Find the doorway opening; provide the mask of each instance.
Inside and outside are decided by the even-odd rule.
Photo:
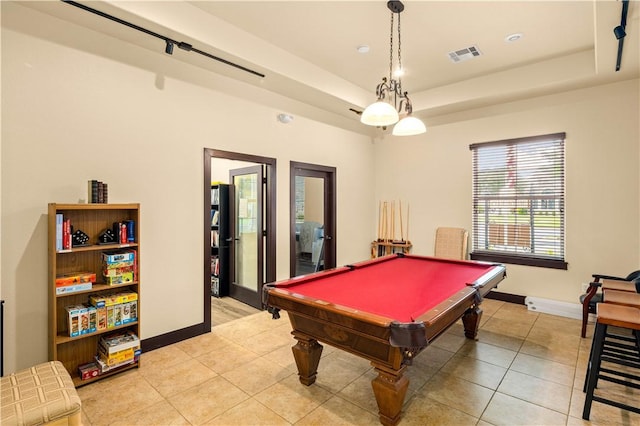
[[[335,267],[336,261],[336,171],[335,167],[296,162],[290,162],[290,276],[293,277]]]
[[[276,160],[272,158],[204,148],[204,297],[205,327],[212,325],[212,296],[223,298],[228,297],[258,309],[262,309],[262,288],[265,283],[276,281],[276,217],[275,213],[276,173]]]

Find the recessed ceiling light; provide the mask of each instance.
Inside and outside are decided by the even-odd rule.
[[[515,34],[511,34],[505,37],[504,41],[510,43],[510,42],[514,42],[520,40],[523,36],[523,34],[521,33],[513,33]]]
[[[368,45],[358,45],[356,49],[358,53],[365,54],[363,53],[368,53],[370,49]]]

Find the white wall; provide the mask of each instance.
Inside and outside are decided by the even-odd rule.
[[[146,50],[42,14],[15,3],[2,2],[2,48],[1,255],[1,296],[5,301],[5,372],[11,372],[47,359],[47,203],[86,200],[86,180],[97,179],[108,182],[111,202],[141,202],[142,338],[148,338],[202,322],[202,275],[203,147],[277,158],[277,276],[285,279],[289,270],[289,160],[337,167],[337,264],[365,260],[377,231],[378,200],[401,200],[410,204],[410,236],[416,253],[432,254],[435,228],[444,225],[470,227],[471,173],[470,143],[564,131],[567,135],[567,271],[507,265],[509,277],[499,286],[503,292],[576,302],[582,282],[588,281],[592,272],[619,274],[640,267],[639,89],[637,80],[493,107],[433,120],[426,134],[408,138],[388,138],[371,142],[368,138],[298,116],[286,127],[275,120],[282,109],[267,106],[274,95],[179,62],[179,51],[174,57]],[[276,99],[279,106],[291,100]]]
[[[578,303],[578,297],[582,292],[581,283],[589,282],[592,273],[623,275],[640,268],[640,108],[639,83],[638,79],[497,106],[438,119],[450,123],[430,126],[426,134],[408,138],[389,138],[376,144],[376,197],[381,200],[402,199],[410,204],[410,239],[414,245],[414,253],[433,254],[435,229],[439,226],[460,226],[471,230],[471,153],[468,147],[473,143],[561,132],[566,132],[566,259],[569,265],[567,271],[512,265],[507,265],[507,279],[498,287],[502,292]]]
[[[374,219],[345,213],[366,210],[373,202],[373,149],[369,138],[299,117],[286,127],[276,121],[277,110],[214,90],[210,87],[238,84],[206,71],[183,64],[162,52],[151,52],[41,14],[17,4],[2,2],[2,233],[1,286],[5,307],[5,372],[10,372],[47,360],[48,303],[47,262],[47,202],[73,203],[86,198],[88,179],[97,179],[109,183],[109,202],[141,202],[141,338],[148,338],[199,323],[203,320],[202,214],[203,210],[203,147],[277,158],[277,273],[279,280],[289,275],[289,160],[338,167],[338,264],[343,264],[367,258]],[[251,87],[236,86],[245,93],[255,92],[256,99],[267,95]]]

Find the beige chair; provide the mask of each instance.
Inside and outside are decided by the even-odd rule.
[[[467,230],[462,228],[442,227],[436,229],[434,257],[451,259],[464,260],[467,258],[467,248],[468,234]]]
[[[82,425],[81,416],[81,399],[77,393],[71,377],[64,366],[60,361],[49,361],[0,378],[1,397],[0,424],[5,425],[23,426],[36,425],[61,426],[78,426]]]

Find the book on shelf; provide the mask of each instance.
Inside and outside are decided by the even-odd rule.
[[[219,204],[219,188],[216,187],[211,189],[211,204]]]
[[[62,234],[63,220],[64,222],[63,214],[57,212],[56,217],[56,251],[59,251],[63,249]]]
[[[70,250],[72,247],[72,238],[73,228],[70,219],[65,219],[63,214],[57,213],[56,216],[56,251]]]
[[[219,278],[215,277],[211,277],[211,291],[212,295],[217,296],[219,296]]]
[[[219,263],[220,265],[219,258],[216,256],[215,256],[211,258],[211,274],[217,276],[219,275]]]
[[[211,225],[213,226],[217,226],[219,223],[219,211],[217,210],[212,210],[211,213]]]
[[[218,247],[219,239],[219,234],[217,230],[212,230],[211,233],[211,246],[214,247]]]
[[[108,203],[108,184],[97,180],[88,180],[88,203]]]
[[[72,228],[71,224],[70,219],[65,219],[64,221],[63,219],[62,230],[62,249],[64,250],[68,250],[72,248],[72,239],[71,241]]]
[[[98,203],[98,181],[96,180],[89,180],[88,183],[88,202],[91,203]]]

